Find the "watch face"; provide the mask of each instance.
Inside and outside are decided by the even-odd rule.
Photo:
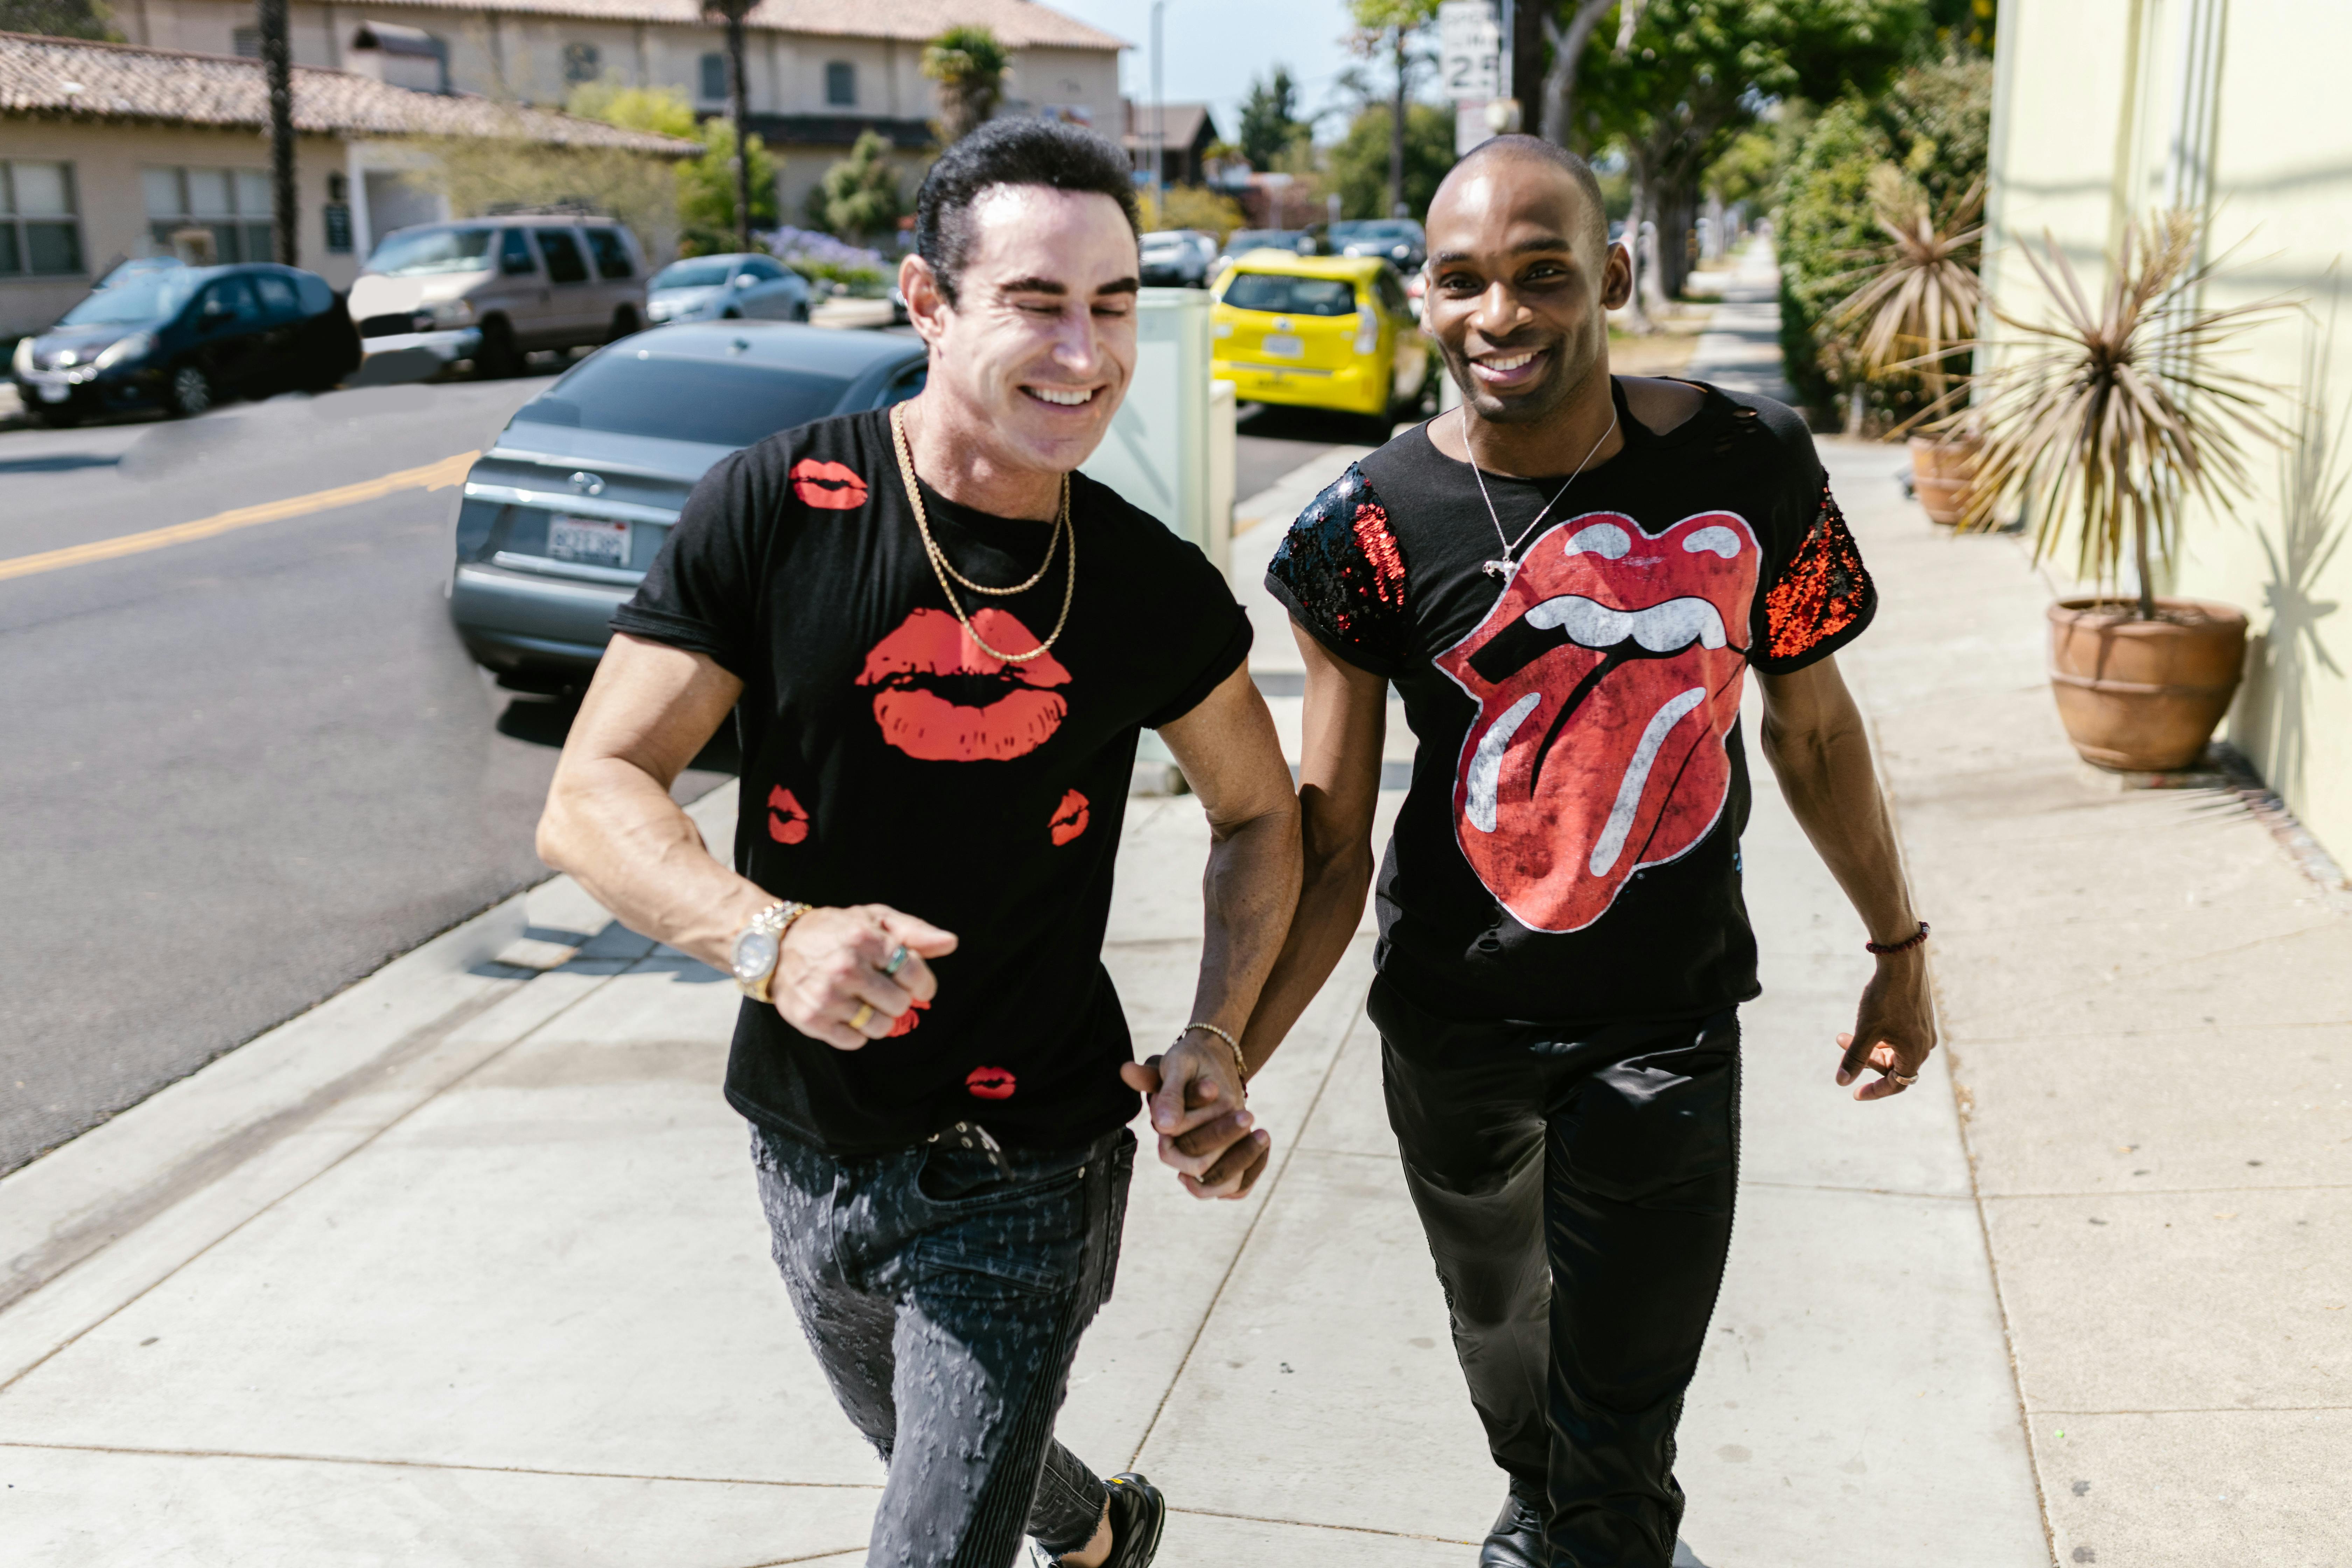
[[[752,984],[772,971],[778,956],[779,942],[775,934],[763,931],[745,931],[736,938],[732,958],[732,972],[738,982]]]

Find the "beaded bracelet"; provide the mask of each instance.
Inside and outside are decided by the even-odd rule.
[[[1927,922],[1923,921],[1918,923],[1917,931],[1906,941],[1892,944],[1883,944],[1866,941],[1865,950],[1874,954],[1884,955],[1902,952],[1921,945],[1927,938],[1930,928]]]
[[[1202,1030],[1215,1035],[1228,1046],[1234,1058],[1237,1074],[1246,1087],[1248,1073],[1248,1065],[1237,1040],[1229,1033],[1216,1025],[1202,1021],[1196,1021],[1188,1025],[1178,1036],[1178,1044],[1193,1030]]]

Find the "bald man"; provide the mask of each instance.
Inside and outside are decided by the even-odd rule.
[[[1396,688],[1420,747],[1378,885],[1380,939],[1368,1012],[1381,1032],[1389,1115],[1449,1305],[1456,1350],[1508,1496],[1478,1560],[1486,1568],[1669,1568],[1685,1498],[1673,1475],[1675,1426],[1720,1282],[1732,1224],[1738,1142],[1739,1004],[1759,994],[1756,943],[1742,900],[1738,839],[1750,805],[1738,712],[1750,668],[1764,694],[1763,748],[1792,810],[1853,903],[1877,963],[1850,1035],[1839,1035],[1834,1079],[1868,1102],[1902,1093],[1935,1044],[1920,941],[1862,724],[1832,657],[1871,621],[1875,597],[1801,418],[1781,405],[1696,383],[1611,375],[1605,315],[1632,293],[1629,258],[1608,244],[1598,188],[1583,162],[1530,136],[1487,142],[1450,174],[1427,215],[1426,320],[1465,402],[1355,464],[1298,518],[1272,563],[1267,585],[1288,607],[1307,672],[1301,791],[1307,863],[1299,908],[1249,1033],[1276,1038],[1326,980],[1354,932],[1371,877],[1387,687]]]

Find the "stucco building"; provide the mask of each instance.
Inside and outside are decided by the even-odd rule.
[[[2052,235],[2093,291],[2127,223],[2178,205],[2210,214],[2209,254],[2230,261],[2203,296],[2208,307],[2275,298],[2302,306],[2244,335],[2229,363],[2271,388],[2270,411],[2298,434],[2285,449],[2252,448],[2253,495],[2227,516],[2192,515],[2169,591],[2233,603],[2251,615],[2256,645],[2225,731],[2341,864],[2352,862],[2352,490],[2344,489],[2352,392],[2352,300],[2345,300],[2347,235],[2352,235],[2352,121],[2327,112],[2352,37],[2352,11],[2340,6],[2228,4],[2226,0],[2005,0],[2000,7],[1985,279],[1993,298],[2011,313],[2035,320],[2044,312],[2037,279],[2016,248]]]

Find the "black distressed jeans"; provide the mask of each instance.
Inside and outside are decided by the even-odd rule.
[[[951,1132],[911,1149],[872,1158],[836,1159],[797,1141],[755,1127],[751,1145],[774,1254],[805,1333],[843,1409],[889,1467],[869,1542],[868,1568],[1008,1568],[1027,1532],[1056,1554],[1082,1547],[1095,1532],[1108,1496],[1104,1482],[1051,1436],[1082,1331],[1111,1291],[1136,1141],[1124,1128],[1080,1149],[989,1151]]]
[[[1738,1153],[1739,1034],[1731,1010],[1704,1019],[1606,1026],[1570,1039],[1531,1026],[1455,1023],[1424,1012],[1376,979],[1369,1013],[1383,1036],[1384,1089],[1408,1183],[1446,1294],[1455,1347],[1494,1457],[1518,1495],[1543,1506],[1550,1568],[1670,1568],[1685,1498],[1673,1475],[1675,1428],[1719,1289],[1732,1227]]]

